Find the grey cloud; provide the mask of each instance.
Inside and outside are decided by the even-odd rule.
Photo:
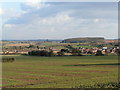
[[[24,14],[20,17],[16,18],[12,18],[5,23],[14,24],[18,24],[29,23],[31,19],[33,19],[39,17],[43,17],[41,18],[53,16],[54,17],[57,13],[62,12],[68,11],[72,11],[74,12],[70,14],[71,17],[80,18],[107,18],[105,19],[110,18],[108,19],[112,18],[116,18],[117,16],[117,6],[116,4],[118,3],[84,3],[78,2],[79,3],[74,2],[76,3],[71,2],[73,3],[69,2],[70,3],[66,2],[67,3],[63,2],[65,3],[59,2],[60,3],[56,2],[52,2],[54,3],[45,3],[45,5],[49,5],[48,4],[51,6],[40,8],[41,9],[36,9],[31,7],[24,4],[21,4],[22,9],[28,11],[26,10],[30,11]]]

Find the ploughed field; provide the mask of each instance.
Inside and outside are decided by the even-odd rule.
[[[2,72],[3,78],[2,82],[3,84],[3,88],[7,88],[11,87],[18,88],[81,88],[92,87],[96,87],[96,88],[103,85],[104,87],[108,87],[112,88],[111,83],[117,83],[118,79],[118,57],[116,56],[74,56],[54,57],[48,57],[28,56],[14,56],[10,55],[12,56],[2,56],[5,58],[7,57],[12,58],[10,57],[17,59],[13,62],[6,62],[2,64],[3,74]],[[110,83],[110,85],[106,85]]]

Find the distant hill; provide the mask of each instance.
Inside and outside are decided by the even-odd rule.
[[[105,38],[104,40],[104,37],[86,37],[84,38],[71,38],[63,40],[62,43],[90,43],[88,42],[92,43],[99,42],[97,43],[101,42],[100,43],[104,42]]]
[[[38,39],[34,40],[1,40],[4,41],[26,41],[39,42],[46,42],[44,41],[49,42],[61,42],[63,40],[58,40],[46,39]]]

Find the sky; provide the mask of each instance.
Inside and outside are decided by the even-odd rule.
[[[39,0],[31,0],[31,2],[4,2],[0,3],[1,6],[2,4],[2,7],[0,7],[0,17],[2,17],[2,21],[0,18],[1,23],[0,26],[2,26],[2,39],[5,40],[11,40],[9,39],[18,40],[38,39],[60,39],[84,37],[104,37],[107,39],[117,39],[118,37],[118,3],[116,2],[43,2]]]

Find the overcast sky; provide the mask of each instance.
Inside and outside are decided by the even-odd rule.
[[[63,39],[67,38],[84,37],[104,37],[107,39],[114,39],[118,38],[118,9],[117,2],[115,3],[111,2],[102,2],[104,3],[98,2],[83,2],[85,3],[79,2],[48,2],[38,2],[33,0],[32,2],[13,2],[2,3],[2,8],[0,8],[0,16],[2,16],[2,27],[3,27],[2,31],[3,31],[2,35],[3,39],[12,39],[17,40],[24,39]]]

